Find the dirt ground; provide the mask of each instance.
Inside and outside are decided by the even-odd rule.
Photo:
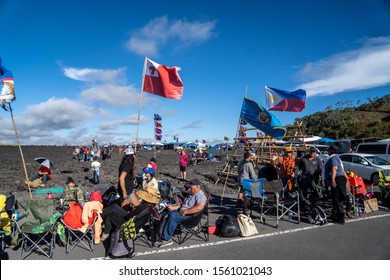
[[[52,170],[53,179],[48,182],[48,187],[64,187],[66,181],[69,176],[73,178],[76,184],[84,184],[88,187],[92,188],[93,184],[90,180],[92,177],[92,171],[88,170],[92,162],[83,162],[72,160],[72,147],[56,146],[23,146],[21,147],[29,179],[36,173],[40,166],[34,159],[37,157],[45,157],[51,160],[55,166]],[[28,199],[29,193],[27,188],[24,183],[26,178],[20,151],[18,146],[0,146],[0,193],[6,195],[17,193],[18,200],[21,201]],[[212,194],[221,195],[225,181],[225,177],[222,177],[219,184],[213,185],[218,178],[218,170],[223,170],[226,163],[227,153],[231,157],[232,151],[206,151],[212,153],[217,161],[203,161],[187,167],[187,179],[197,178],[203,183]],[[180,187],[185,183],[180,180],[178,157],[176,151],[170,150],[156,150],[156,156],[158,168],[155,176],[157,180],[169,180],[173,186]],[[104,161],[100,161],[102,165],[100,179],[100,184],[107,184],[110,186],[117,186],[118,180],[118,168],[123,156],[116,150],[112,153],[112,158]],[[136,166],[137,171],[141,171],[151,158],[155,155],[155,151],[143,150],[137,151]],[[226,182],[225,194],[237,193],[237,185],[233,177]],[[187,152],[190,156],[192,152],[190,148]],[[32,188],[33,198],[36,190]],[[236,156],[239,161],[243,156]]]

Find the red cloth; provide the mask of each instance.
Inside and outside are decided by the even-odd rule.
[[[176,99],[181,99],[183,94],[184,86],[178,73],[180,69],[179,67],[168,67],[157,63],[151,60],[146,58],[146,63],[144,77],[143,91],[147,92],[167,98]]]

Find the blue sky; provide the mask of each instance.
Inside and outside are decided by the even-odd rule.
[[[307,91],[307,108],[300,113],[272,112],[284,125],[293,123],[295,119],[318,111],[343,100],[363,100],[390,93],[390,1],[379,0],[301,1],[248,1],[175,1],[86,1],[0,0],[1,35],[0,54],[4,65],[14,73],[16,100],[12,103],[15,120],[21,144],[89,144],[94,137],[101,143],[125,144],[136,140],[138,108],[143,66],[145,56],[163,65],[181,67],[180,75],[184,84],[183,98],[179,101],[143,93],[138,142],[153,142],[153,113],[162,115],[163,140],[171,142],[176,135],[182,141],[206,140],[210,143],[222,142],[224,135],[234,139],[245,90],[248,86],[247,96],[265,106],[264,86],[287,90],[302,88]],[[10,114],[0,110],[0,143],[12,144],[16,142]]]

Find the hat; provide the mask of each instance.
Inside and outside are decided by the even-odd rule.
[[[309,153],[313,152],[317,152],[315,148],[314,147],[310,147],[309,151],[311,152]]]
[[[132,147],[129,147],[125,149],[124,153],[125,155],[129,155],[134,154],[134,151]]]
[[[156,188],[147,186],[145,189],[141,189],[136,191],[136,195],[143,200],[147,202],[155,204],[159,203],[159,201],[158,197],[157,190]]]
[[[199,185],[202,183],[197,179],[192,179],[188,181],[187,181],[184,187],[186,188],[184,189],[188,189],[192,186],[195,185]]]
[[[338,152],[338,147],[335,145],[333,144],[329,146],[328,151]]]
[[[286,147],[285,150],[285,152],[289,153],[287,152],[292,152],[292,148],[290,147]]]
[[[66,183],[66,184],[73,183],[74,183],[74,181],[72,177],[68,177]]]
[[[150,173],[152,175],[156,174],[155,173],[154,169],[150,167],[149,167],[145,169],[144,172],[145,173]]]
[[[256,154],[255,153],[251,153],[250,156],[250,158],[256,158]]]

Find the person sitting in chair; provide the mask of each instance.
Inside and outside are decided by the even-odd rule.
[[[207,198],[201,187],[200,181],[196,179],[192,179],[185,184],[185,189],[188,190],[189,194],[184,200],[181,205],[168,205],[167,207],[169,211],[168,217],[162,233],[162,243],[156,245],[160,247],[168,246],[173,244],[172,237],[179,223],[180,223],[191,218],[193,214],[198,213],[203,210],[206,204]]]

